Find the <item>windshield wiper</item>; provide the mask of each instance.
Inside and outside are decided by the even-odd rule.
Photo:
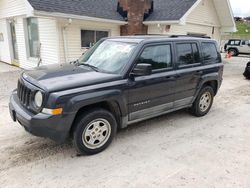
[[[84,64],[86,63],[83,64],[82,65],[78,59],[75,61],[70,62],[70,64],[74,64],[76,66],[85,66],[90,68],[97,72],[99,72],[99,69],[98,68],[94,66],[89,64]]]
[[[96,67],[92,65],[88,64],[87,64],[83,63],[85,64],[80,64],[80,66],[85,66],[90,68],[97,72],[99,72],[99,69]]]

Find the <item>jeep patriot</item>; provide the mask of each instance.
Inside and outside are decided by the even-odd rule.
[[[118,129],[125,128],[131,124],[184,108],[188,108],[192,114],[198,117],[206,115],[212,106],[214,97],[217,93],[222,83],[223,65],[216,41],[210,39],[179,36],[133,36],[129,37],[118,37],[102,39],[77,60],[68,64],[43,66],[30,70],[24,71],[21,75],[17,85],[11,96],[9,106],[11,116],[14,121],[18,121],[27,131],[36,136],[45,137],[61,142],[68,138],[72,138],[74,146],[79,154],[95,154],[101,152],[110,145]]]

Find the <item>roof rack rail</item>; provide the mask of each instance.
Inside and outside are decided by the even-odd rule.
[[[134,34],[134,36],[166,36],[168,35],[158,34]]]
[[[168,37],[172,38],[185,37],[190,37],[201,38],[210,39],[212,38],[208,36],[198,35],[172,35]]]

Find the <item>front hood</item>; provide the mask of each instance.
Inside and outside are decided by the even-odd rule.
[[[96,72],[93,70],[83,66],[79,67],[74,65],[69,64],[65,64],[63,65],[58,65],[42,66],[38,68],[32,69],[34,70],[25,71],[23,75],[23,78],[29,82],[41,88],[50,92],[60,91],[63,90],[80,87],[103,83],[120,79],[122,77],[119,75],[110,74],[104,73]]]

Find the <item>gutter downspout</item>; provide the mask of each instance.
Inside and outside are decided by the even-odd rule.
[[[73,19],[68,19],[68,23],[63,26],[62,31],[63,40],[64,50],[64,58],[66,64],[68,61],[68,50],[67,35],[67,29],[70,24],[71,26],[72,20]]]

